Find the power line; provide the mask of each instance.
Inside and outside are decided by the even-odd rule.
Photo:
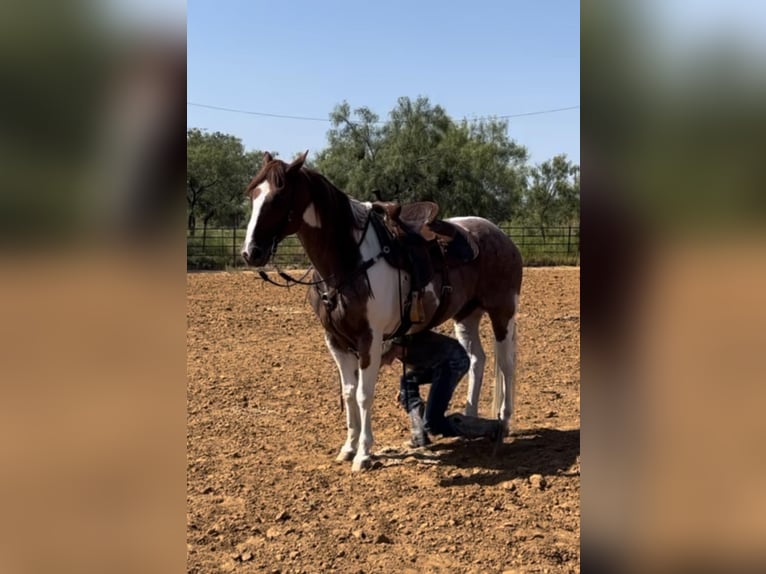
[[[330,118],[320,118],[316,117],[278,114],[254,111],[204,104],[193,102],[187,102],[187,105],[197,107],[227,112],[258,116],[297,120],[331,122]],[[575,105],[566,107],[503,115],[474,116],[470,121],[477,121],[483,119],[508,119],[520,117],[546,114],[579,109],[581,105]],[[390,122],[384,121],[377,121],[376,124],[384,124]]]
[[[529,112],[507,115],[495,116],[496,118],[507,119],[518,117],[526,116],[539,115],[558,112],[579,109],[580,105],[544,110]]]
[[[260,116],[299,120],[320,121],[329,122],[329,118],[322,118],[302,116],[287,115],[253,111],[244,110],[218,106],[197,103],[191,102],[187,102],[187,105],[197,107],[229,112],[236,113]]]

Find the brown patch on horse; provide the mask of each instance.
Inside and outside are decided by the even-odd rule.
[[[523,270],[521,255],[517,247],[506,234],[499,231],[494,225],[480,224],[472,219],[466,219],[459,224],[469,230],[480,246],[480,255],[474,263],[478,268],[479,275],[493,278],[491,285],[480,283],[476,284],[476,298],[479,304],[489,315],[496,341],[501,341],[506,338],[508,322],[516,313],[515,299],[520,294]],[[502,266],[493,265],[487,257],[481,255],[489,253],[508,262]],[[498,290],[496,285],[507,285],[509,290]]]
[[[479,248],[479,256],[474,260],[458,267],[450,268],[449,279],[452,289],[451,298],[443,316],[445,318],[453,317],[457,322],[461,321],[480,309],[489,314],[496,340],[504,340],[507,334],[507,324],[515,312],[514,296],[520,293],[522,278],[522,259],[518,248],[505,233],[488,221],[477,218],[464,218],[450,222],[467,230]],[[441,279],[438,273],[432,283],[438,294],[441,288]],[[431,310],[426,308],[427,321],[431,316]],[[508,263],[497,265],[498,259]]]
[[[313,228],[304,225],[300,230],[299,237],[310,258],[321,275],[326,278],[332,275],[343,276],[352,273],[362,262],[354,231],[362,229],[363,225],[357,220],[349,198],[326,178],[317,172],[308,168],[303,168],[298,179],[306,188],[320,223],[320,228]]]
[[[372,334],[367,317],[366,306],[371,294],[366,273],[354,273],[363,263],[355,231],[362,231],[364,224],[350,198],[337,188],[327,178],[313,170],[304,167],[294,182],[306,188],[320,223],[318,228],[303,224],[298,231],[298,237],[317,271],[313,279],[325,278],[326,282],[309,289],[308,298],[313,309],[330,337],[331,344],[340,350],[356,353],[359,357],[361,369],[367,367],[370,361],[369,347],[372,341]],[[332,301],[323,300],[323,295],[329,295]]]
[[[368,297],[360,297],[356,294],[366,291],[369,293],[365,277],[360,275],[337,293],[337,299],[328,305],[322,298],[324,288],[320,285],[310,288],[307,295],[309,302],[323,327],[328,334],[332,345],[339,350],[358,354],[363,368],[370,364],[369,348],[372,341],[372,333],[366,316],[366,304]],[[314,272],[314,281],[320,277]]]

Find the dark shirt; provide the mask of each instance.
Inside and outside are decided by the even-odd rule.
[[[464,353],[459,343],[451,337],[431,331],[425,331],[406,337],[403,342],[406,346],[405,364],[408,368],[417,369],[430,369],[448,360],[451,355]]]

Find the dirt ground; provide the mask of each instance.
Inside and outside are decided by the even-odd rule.
[[[376,390],[373,420],[377,461],[371,471],[351,474],[350,464],[333,461],[345,438],[345,418],[340,409],[338,374],[323,341],[321,327],[308,306],[305,287],[282,289],[266,284],[250,272],[187,274],[187,464],[187,568],[190,573],[239,572],[296,573],[331,572],[464,572],[468,573],[579,572],[580,455],[579,268],[526,268],[518,324],[517,397],[514,430],[493,456],[493,445],[484,440],[437,439],[429,449],[414,453],[402,447],[409,435],[408,418],[396,402],[399,369],[383,368]],[[483,343],[488,356],[479,414],[488,416],[492,387],[493,347],[487,319],[482,322]],[[466,392],[466,379],[460,383],[448,412],[462,410]],[[440,329],[451,334],[452,321]]]

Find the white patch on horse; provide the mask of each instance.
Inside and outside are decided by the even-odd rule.
[[[515,391],[516,347],[517,339],[516,319],[518,315],[519,303],[519,295],[517,292],[514,296],[514,312],[507,324],[507,332],[505,338],[501,341],[496,341],[495,348],[496,367],[495,372],[495,391],[493,395],[493,415],[501,419],[506,434],[509,430],[514,413]]]
[[[399,273],[382,258],[367,271],[370,283],[374,286],[372,296],[367,302],[367,316],[371,329],[380,330],[381,334],[392,333],[398,328],[401,317],[397,309],[400,309],[398,280],[402,280],[402,295],[406,294],[406,273]],[[369,226],[360,246],[360,252],[362,261],[372,258],[380,254],[382,247],[376,234]]]
[[[325,333],[325,342],[337,365],[341,380],[341,395],[345,405],[347,428],[347,438],[337,458],[340,461],[347,461],[352,459],[356,453],[361,429],[361,419],[356,398],[358,382],[357,375],[358,362],[354,354],[343,352],[333,347]]]
[[[496,379],[493,406],[493,415],[501,419],[507,433],[513,416],[515,393],[516,340],[516,322],[515,315],[508,321],[506,337],[501,341],[496,341],[495,346],[496,370],[495,375]]]
[[[455,217],[445,220],[456,225],[470,232],[470,230],[463,224],[473,222],[478,223],[484,226],[488,226],[493,227],[499,230],[499,229],[495,224],[484,219],[479,217],[473,216],[463,216],[459,217]]]
[[[477,309],[470,315],[466,317],[459,322],[455,322],[454,330],[457,338],[468,354],[470,359],[469,376],[467,392],[467,398],[464,413],[469,416],[478,416],[478,404],[483,378],[486,356],[482,346],[479,329],[481,320],[484,313],[483,309]]]
[[[314,204],[310,203],[303,213],[303,219],[305,223],[311,227],[316,228],[321,228],[321,222],[315,208]]]
[[[253,200],[253,206],[250,220],[248,224],[243,250],[250,255],[250,251],[249,247],[252,241],[253,234],[256,227],[260,212],[266,200],[271,193],[271,187],[268,181],[264,181],[255,188],[255,197]]]
[[[449,218],[448,221],[452,223],[456,223],[459,224],[465,222],[474,220],[479,221],[485,221],[485,220],[479,217],[473,216],[459,216],[461,217],[457,217]]]

